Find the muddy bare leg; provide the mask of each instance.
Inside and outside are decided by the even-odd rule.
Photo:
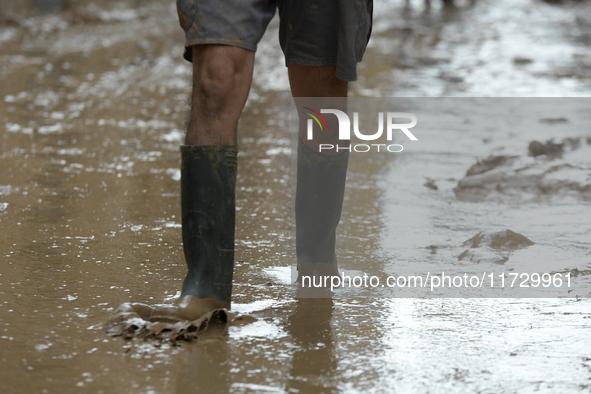
[[[313,139],[307,139],[307,116],[302,113],[300,117],[297,176],[296,207],[296,248],[299,278],[298,283],[306,277],[321,277],[338,275],[335,251],[336,228],[340,219],[348,160],[348,151],[349,141],[338,141],[338,121],[335,115],[325,115],[326,130],[315,130]],[[335,66],[315,67],[298,65],[289,67],[289,75],[292,92],[299,113],[301,108],[332,109],[346,111],[346,99],[348,83],[335,77]],[[320,144],[336,146],[340,144],[341,150],[335,149],[320,152]]]

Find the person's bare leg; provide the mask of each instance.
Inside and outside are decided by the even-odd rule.
[[[348,82],[338,79],[335,74],[336,66],[332,65],[326,66],[309,66],[293,64],[288,67],[288,71],[290,86],[293,97],[346,97],[348,90]]]
[[[319,152],[319,144],[339,145],[348,148],[349,141],[338,141],[338,121],[334,115],[325,116],[327,130],[314,132],[313,140],[307,140],[306,129],[307,116],[303,115],[300,107],[316,106],[316,110],[325,109],[337,109],[346,112],[347,81],[340,80],[335,76],[336,66],[324,66],[318,67],[298,65],[290,65],[288,70],[291,89],[300,117],[297,175],[297,184],[295,208],[296,212],[296,250],[298,265],[298,283],[304,288],[303,281],[305,277],[314,277],[339,276],[335,252],[336,230],[340,217],[343,200],[349,151],[332,150]],[[321,289],[311,289],[308,286],[306,296],[326,296]]]
[[[252,80],[255,53],[242,48],[224,45],[198,45],[192,47],[193,71],[193,82],[191,112],[185,141],[185,145],[237,145],[236,127],[248,95]]]

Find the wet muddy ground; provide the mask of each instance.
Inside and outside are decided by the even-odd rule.
[[[499,108],[519,108],[532,103],[518,98],[496,101],[461,99],[406,101],[442,122],[423,131],[418,142],[396,157],[375,155],[366,160],[352,154],[340,239],[340,267],[350,271],[398,273],[419,264],[458,269],[499,267],[517,270],[535,261],[545,270],[575,273],[582,290],[571,298],[430,298],[342,297],[317,300],[295,300],[291,285],[291,171],[288,86],[277,36],[278,23],[275,19],[259,48],[252,92],[240,125],[234,310],[257,317],[256,323],[231,328],[226,336],[173,347],[104,336],[103,325],[120,302],[170,303],[178,294],[185,271],[180,238],[179,154],[187,113],[191,68],[182,58],[183,40],[173,3],[153,1],[92,2],[79,0],[57,13],[42,14],[31,7],[35,3],[0,1],[0,250],[0,388],[4,392],[194,392],[201,387],[216,392],[587,392],[591,386],[591,307],[585,289],[590,277],[590,119],[588,98],[539,102],[517,129],[499,121]],[[351,87],[352,96],[438,97],[442,96],[591,97],[591,4],[585,2],[550,3],[529,0],[458,2],[458,10],[444,12],[436,1],[429,12],[416,0],[406,10],[402,1],[376,2],[374,34],[356,82]],[[491,247],[495,234],[508,229],[535,243],[510,250]],[[455,124],[458,119],[476,121],[479,127]],[[557,156],[548,140],[563,146]],[[465,243],[479,234],[483,241]]]

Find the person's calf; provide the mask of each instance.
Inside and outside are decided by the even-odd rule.
[[[346,97],[348,90],[348,82],[337,78],[336,75],[336,65],[320,66],[311,66],[296,64],[291,64],[288,68],[289,81],[293,97]]]

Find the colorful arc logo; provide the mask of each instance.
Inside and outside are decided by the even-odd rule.
[[[302,112],[307,115],[308,115],[314,119],[317,123],[322,131],[323,131],[325,126],[327,131],[328,131],[328,127],[326,122],[323,116],[318,112],[308,107],[301,107],[312,112],[314,113],[306,112]],[[322,124],[321,122],[320,120],[322,120]],[[324,127],[323,126],[324,123]]]

